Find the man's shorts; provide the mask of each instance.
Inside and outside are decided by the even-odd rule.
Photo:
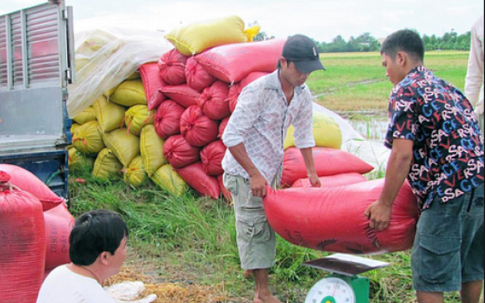
[[[417,230],[411,258],[411,263],[413,274],[413,283],[416,291],[429,292],[447,292],[461,290],[461,283],[483,280],[484,276],[484,186],[481,185],[459,197],[443,204],[438,197],[434,199],[429,209],[423,211],[417,225]]]
[[[237,242],[242,269],[266,269],[271,267],[275,264],[276,248],[276,238],[274,230],[270,226],[265,215],[262,198],[257,197],[253,197],[251,193],[250,184],[248,180],[239,176],[224,174],[223,179],[224,186],[232,193],[234,204],[236,220]]]

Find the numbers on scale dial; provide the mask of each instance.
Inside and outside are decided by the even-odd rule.
[[[305,303],[355,303],[355,294],[352,288],[348,283],[341,279],[334,277],[329,278],[325,278],[321,280],[316,284],[312,288],[306,298]]]

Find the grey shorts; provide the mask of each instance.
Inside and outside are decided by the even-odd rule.
[[[415,290],[425,292],[447,292],[461,290],[461,283],[483,280],[484,276],[484,187],[482,185],[459,197],[442,204],[440,198],[435,198],[429,209],[423,211],[417,225],[417,230],[411,258],[411,263],[413,274],[413,282]]]
[[[275,264],[276,248],[276,238],[274,230],[269,226],[264,210],[262,198],[252,196],[249,181],[241,177],[227,174],[224,174],[223,179],[224,186],[231,192],[233,197],[236,220],[237,243],[241,265],[242,269],[266,269],[271,267]]]

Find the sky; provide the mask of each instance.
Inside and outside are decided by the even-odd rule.
[[[346,41],[351,37],[356,37],[367,32],[377,39],[385,37],[395,31],[406,28],[416,30],[421,34],[441,36],[445,33],[453,30],[459,34],[463,34],[471,29],[474,22],[484,13],[484,0],[299,0],[202,0],[194,1],[172,0],[140,0],[136,1],[116,0],[66,0],[66,5],[74,7],[74,29],[76,33],[87,30],[111,28],[123,28],[161,31],[167,33],[178,27],[196,23],[215,20],[233,15],[240,16],[246,25],[257,22],[268,36],[284,38],[297,33],[306,35],[320,42],[331,42],[337,35],[341,35]],[[47,2],[36,0],[1,0],[0,15]]]

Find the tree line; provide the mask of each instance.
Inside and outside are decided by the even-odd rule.
[[[333,38],[331,42],[320,42],[314,40],[320,53],[351,52],[362,52],[379,51],[381,44],[377,39],[373,37],[370,33],[366,32],[356,37],[352,36],[347,41],[340,35]],[[463,34],[459,35],[452,29],[451,31],[446,33],[441,37],[434,35],[429,36],[425,34],[421,35],[426,51],[439,50],[469,50],[470,46],[471,32],[469,31]],[[259,41],[266,40],[274,38],[274,36],[267,36],[264,31],[259,33],[254,40]]]

